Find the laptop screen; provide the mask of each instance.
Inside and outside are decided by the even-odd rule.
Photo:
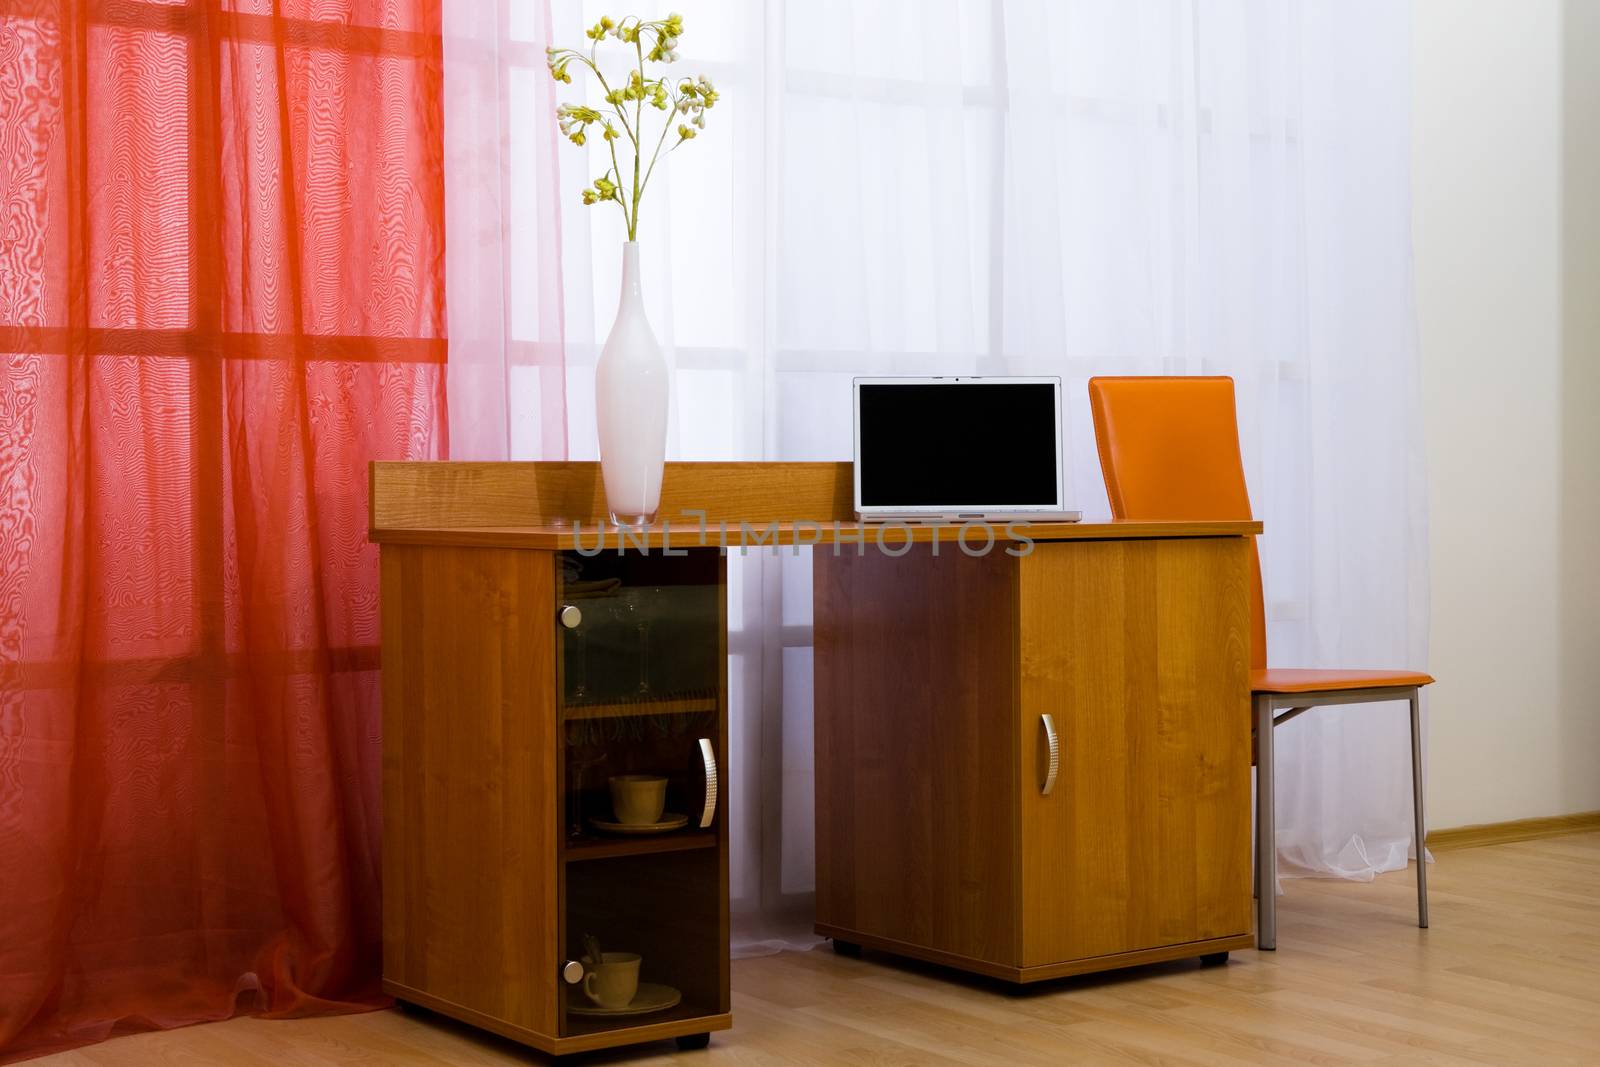
[[[1020,507],[1059,508],[1058,379],[994,379],[945,380],[857,380],[856,385],[858,508],[969,509]]]

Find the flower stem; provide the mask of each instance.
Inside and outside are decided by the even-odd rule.
[[[677,112],[678,98],[675,94],[672,98],[672,106],[669,110],[664,122],[661,135],[653,153],[651,162],[646,171],[644,182],[639,191],[639,198],[641,199],[651,177],[667,133],[672,127],[672,122]]]
[[[617,160],[614,140],[608,140],[607,143],[611,154],[612,162],[612,172],[615,176],[618,187],[620,188],[621,180],[620,169]],[[622,202],[619,195],[618,199],[619,207],[624,211],[625,225],[628,220],[628,213],[626,205]]]
[[[633,173],[633,213],[629,228],[629,241],[636,240],[639,204],[642,192],[641,173],[642,164],[639,141],[634,142],[635,154]],[[643,130],[642,117],[644,83],[641,35],[637,21],[633,38],[636,48],[637,66],[640,88],[640,96],[636,101],[635,124],[642,134]]]

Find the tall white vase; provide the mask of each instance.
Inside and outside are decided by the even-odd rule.
[[[596,400],[601,463],[607,505],[613,522],[629,527],[652,523],[658,510],[664,465],[670,381],[669,369],[646,318],[641,292],[638,244],[632,241],[624,242],[622,281],[618,313],[596,368]]]

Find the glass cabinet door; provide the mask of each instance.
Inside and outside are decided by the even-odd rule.
[[[719,793],[725,734],[724,560],[714,547],[669,557],[656,553],[560,554],[558,673],[564,828],[563,862],[566,958],[583,964],[583,980],[565,987],[563,1034],[572,1035],[727,1011],[724,868],[725,836]]]

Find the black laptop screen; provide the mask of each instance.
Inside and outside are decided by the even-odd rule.
[[[1052,384],[1036,382],[998,383],[862,383],[858,385],[858,462],[861,507],[950,508],[1057,506],[1059,448],[1056,436],[1056,389]]]

